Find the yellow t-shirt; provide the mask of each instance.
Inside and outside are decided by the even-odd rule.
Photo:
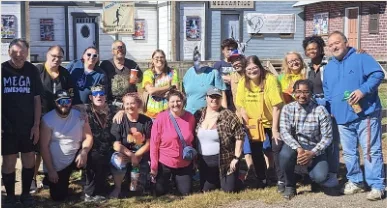
[[[283,103],[283,99],[281,93],[281,89],[276,77],[273,75],[268,73],[266,76],[264,89],[262,93],[260,86],[255,85],[252,81],[250,81],[251,91],[245,87],[245,78],[242,78],[238,84],[237,92],[236,97],[236,106],[242,108],[246,111],[247,115],[250,119],[255,119],[262,118],[264,128],[271,128],[273,119],[272,112],[273,106],[275,106]]]
[[[285,103],[289,103],[293,101],[294,99],[292,95],[293,93],[293,86],[295,82],[304,78],[303,74],[299,73],[301,74],[282,74],[278,76],[278,80],[280,84],[282,92],[283,92],[283,96]]]

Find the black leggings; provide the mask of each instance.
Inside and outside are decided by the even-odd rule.
[[[232,192],[236,191],[236,184],[238,177],[239,172],[238,169],[231,174],[229,175],[220,176],[219,167],[219,155],[214,155],[212,156],[200,156],[199,162],[199,166],[200,180],[201,190],[204,192],[210,191],[219,188],[226,192]]]
[[[175,181],[177,188],[181,195],[187,195],[191,193],[192,189],[192,179],[193,167],[192,162],[189,166],[181,168],[171,168],[159,162],[158,167],[158,173],[156,177],[156,182],[155,187],[156,195],[159,196],[169,193],[170,187],[170,181],[171,175],[175,180]]]
[[[266,172],[267,168],[266,163],[264,156],[263,149],[263,142],[251,142],[250,147],[251,145],[252,157],[258,179],[262,181],[266,179]],[[267,128],[265,128],[265,133],[269,135],[268,136],[270,139],[271,147],[272,145],[271,151],[273,152],[273,156],[275,167],[276,172],[277,180],[280,181],[284,182],[284,171],[280,168],[279,161],[279,154],[282,148],[283,144],[282,140],[278,142],[278,146],[273,140],[272,142],[272,133],[271,129]]]

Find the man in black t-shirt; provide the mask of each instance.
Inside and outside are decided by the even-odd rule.
[[[34,200],[30,194],[30,187],[34,173],[34,145],[39,141],[39,129],[41,113],[41,99],[42,85],[37,68],[27,60],[29,46],[27,42],[21,39],[15,39],[10,43],[8,52],[11,59],[9,61],[3,62],[1,66],[2,90],[2,136],[1,143],[3,160],[2,169],[2,178],[7,194],[3,207],[16,205],[15,190],[15,166],[17,158],[17,154],[21,151],[21,158],[23,166],[22,173],[22,194],[19,200],[27,207],[34,205]]]
[[[126,75],[126,76],[130,75],[132,69],[137,69],[137,77],[134,78],[136,84],[131,84],[130,84],[126,92],[137,92],[136,83],[141,83],[143,74],[140,68],[136,62],[130,59],[125,58],[126,54],[126,45],[120,40],[115,40],[112,45],[112,50],[113,58],[108,60],[103,61],[100,66],[105,72],[107,76],[107,90],[108,94],[107,96],[108,102],[112,102],[115,99],[121,101],[122,97],[117,97],[112,94],[111,84],[113,79],[115,75]]]

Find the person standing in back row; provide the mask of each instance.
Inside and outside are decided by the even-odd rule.
[[[224,59],[216,62],[213,67],[214,68],[218,70],[223,80],[226,85],[226,89],[225,91],[228,109],[234,111],[236,110],[235,105],[233,101],[233,97],[237,96],[236,95],[232,93],[231,86],[231,74],[234,70],[232,64],[229,59],[231,52],[237,49],[238,49],[238,44],[234,39],[230,38],[223,40],[221,46],[222,56],[223,54]]]
[[[130,83],[128,88],[125,93],[133,92],[137,92],[137,84],[142,82],[143,73],[137,63],[131,59],[125,58],[127,50],[125,44],[120,40],[115,40],[112,45],[112,53],[113,57],[111,59],[102,61],[100,66],[106,74],[107,78],[107,100],[109,103],[115,100],[121,101],[123,97],[115,97],[112,93],[112,81],[116,75],[123,75],[128,76],[131,74],[131,70],[133,69],[137,70],[137,75],[131,79],[133,79],[134,83]]]
[[[372,57],[367,54],[357,54],[355,49],[349,46],[347,39],[343,33],[336,31],[329,35],[328,40],[328,47],[333,56],[332,60],[326,66],[324,72],[323,86],[324,96],[327,102],[328,109],[337,121],[345,164],[347,169],[347,177],[348,181],[342,191],[346,195],[358,193],[363,191],[365,187],[362,171],[360,167],[359,154],[357,149],[359,142],[362,149],[364,160],[364,164],[365,180],[371,189],[367,196],[367,200],[379,200],[384,198],[385,192],[384,173],[381,134],[381,112],[382,106],[378,94],[378,88],[385,76],[379,64]]]
[[[15,39],[10,42],[8,53],[11,59],[1,64],[2,92],[1,90],[2,104],[2,128],[1,149],[3,158],[2,169],[2,180],[7,193],[7,198],[2,202],[2,207],[14,207],[16,203],[15,190],[15,168],[17,160],[17,156],[21,151],[21,159],[23,166],[22,173],[22,193],[20,200],[25,207],[29,207],[35,204],[34,200],[29,192],[34,173],[34,166],[35,162],[34,151],[34,145],[39,141],[39,129],[41,113],[41,101],[42,85],[37,68],[31,63],[26,61],[28,55],[29,45],[24,39]]]

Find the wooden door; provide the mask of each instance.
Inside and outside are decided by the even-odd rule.
[[[347,22],[347,29],[348,27],[347,33],[348,31],[347,35],[349,46],[357,48],[358,46],[358,11],[359,13],[358,8],[354,8],[352,9],[348,9],[347,14],[348,21]]]

